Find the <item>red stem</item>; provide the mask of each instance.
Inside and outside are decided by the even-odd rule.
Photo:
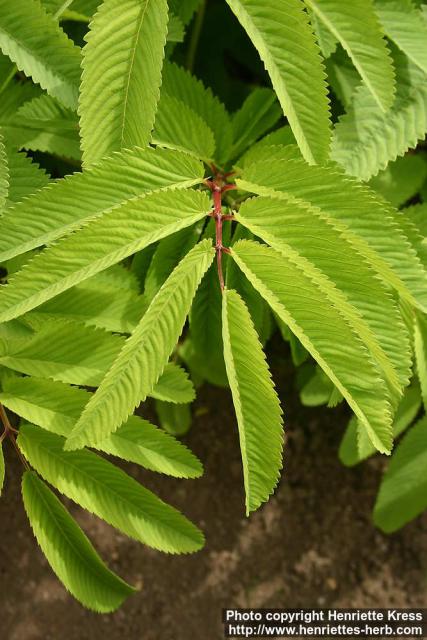
[[[222,265],[222,253],[230,253],[229,249],[223,246],[223,220],[233,220],[235,216],[222,213],[222,195],[227,191],[238,188],[233,184],[224,184],[223,180],[226,176],[231,174],[220,174],[214,165],[212,166],[215,176],[213,180],[209,179],[205,180],[205,184],[212,193],[213,199],[213,210],[210,215],[215,219],[215,247],[216,253],[218,274],[221,291],[225,288]]]

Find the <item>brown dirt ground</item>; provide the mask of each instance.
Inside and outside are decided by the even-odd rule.
[[[0,542],[0,640],[216,640],[222,638],[221,607],[269,607],[332,606],[345,607],[397,606],[427,607],[427,519],[426,514],[391,537],[383,535],[371,525],[370,515],[383,463],[377,458],[351,471],[340,466],[335,452],[348,415],[345,409],[302,409],[289,374],[285,374],[277,354],[272,363],[286,415],[287,442],[284,474],[278,490],[270,502],[248,520],[244,517],[241,469],[236,428],[228,391],[205,387],[199,391],[194,426],[186,441],[204,462],[207,471],[201,480],[179,481],[150,474],[131,464],[127,470],[165,499],[180,508],[206,532],[207,542],[204,551],[192,556],[166,556],[130,541],[101,521],[73,507],[79,521],[113,569],[143,589],[114,614],[100,616],[83,609],[65,591],[50,570],[29,530],[19,494],[20,468],[13,451],[7,449],[7,487],[0,503],[2,530]]]

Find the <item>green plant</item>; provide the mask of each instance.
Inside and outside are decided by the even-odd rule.
[[[411,386],[413,341],[423,396],[427,400],[425,357],[427,295],[424,204],[396,211],[422,190],[427,171],[423,154],[402,156],[426,134],[427,23],[421,7],[409,1],[226,0],[264,62],[273,87],[254,87],[233,116],[199,80],[172,59],[185,53],[188,67],[194,66],[205,3],[158,0],[42,0],[0,0],[1,98],[0,192],[2,205],[0,255],[7,282],[0,291],[0,404],[5,437],[9,438],[24,463],[23,500],[34,533],[51,566],[72,594],[86,606],[104,612],[115,609],[133,589],[106,568],[81,530],[44,482],[133,538],[167,553],[195,552],[203,545],[203,535],[193,524],[91,448],[182,479],[201,475],[201,462],[174,437],[187,430],[194,389],[183,364],[196,380],[230,387],[240,436],[247,514],[259,507],[274,490],[282,467],[282,412],[262,348],[278,325],[296,363],[304,368],[303,402],[336,404],[344,398],[354,413],[341,457],[361,459],[375,450],[390,455],[406,388],[415,404],[405,428],[419,410],[418,394]],[[401,443],[379,496],[392,495],[394,514],[410,502],[409,518],[425,509],[425,419]],[[43,160],[52,156],[81,170],[53,182],[21,149]],[[148,396],[156,400],[160,420],[169,434],[132,413]],[[411,488],[401,498],[392,479],[408,461],[413,467]],[[188,45],[175,49],[199,4]],[[378,506],[376,521],[387,530],[392,526]],[[5,408],[21,418],[18,429],[8,416]],[[88,34],[82,51],[78,24]]]

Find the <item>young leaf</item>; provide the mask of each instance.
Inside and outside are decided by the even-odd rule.
[[[205,192],[191,190],[177,191],[170,190],[151,194],[125,202],[122,206],[111,210],[98,219],[93,220],[79,231],[63,239],[55,245],[38,254],[20,271],[9,282],[0,292],[0,323],[16,317],[36,307],[55,296],[118,262],[158,240],[193,224],[207,215],[211,208],[210,200]]]
[[[349,2],[343,2],[339,0],[305,0],[306,4],[333,34],[345,49],[368,89],[375,99],[381,110],[386,111],[390,108],[394,100],[394,74],[392,61],[376,15],[371,0],[353,0]]]
[[[85,606],[100,613],[106,613],[117,609],[128,596],[132,594],[135,590],[107,568],[86,536],[66,509],[45,483],[41,481],[34,472],[25,471],[22,481],[22,494],[25,509],[35,536],[52,569],[70,593]]]
[[[13,60],[20,71],[29,76],[52,96],[56,98],[66,107],[75,109],[77,105],[77,97],[80,74],[80,50],[72,42],[37,0],[14,0],[13,5],[7,0],[0,0],[0,49]]]
[[[67,449],[76,449],[88,443],[95,444],[116,430],[142,401],[152,392],[180,335],[196,291],[204,274],[213,260],[215,252],[210,241],[206,240],[195,246],[171,274],[152,302],[142,320],[124,346],[96,393],[86,407],[67,442]]]
[[[168,505],[121,470],[89,450],[73,451],[64,451],[64,439],[30,424],[21,425],[17,443],[29,462],[45,480],[55,486],[59,491],[90,512],[98,516],[130,537],[161,551],[172,553],[190,553],[198,550],[203,546],[204,540],[202,533],[178,511]]]
[[[397,290],[402,297],[423,310],[427,310],[427,272],[423,268],[415,251],[410,245],[394,209],[372,191],[355,180],[345,176],[335,168],[330,166],[318,167],[309,166],[301,160],[277,160],[273,162],[267,161],[250,165],[243,173],[243,179],[237,179],[238,186],[252,192],[285,200],[293,205],[296,201],[310,210],[317,209],[319,215],[332,222],[379,274],[387,282]]]
[[[289,327],[325,372],[342,394],[363,424],[376,448],[381,452],[389,453],[392,445],[392,435],[390,409],[386,387],[363,344],[333,304],[329,302],[307,274],[290,259],[278,253],[274,249],[248,241],[238,241],[231,250],[232,257],[253,285],[270,305],[272,309]]]
[[[73,427],[91,396],[89,392],[58,382],[29,377],[15,377],[4,380],[0,394],[0,402],[26,420],[60,436],[68,437]],[[98,445],[98,450],[140,465],[147,469],[179,478],[197,478],[203,473],[203,465],[187,447],[147,421],[136,416],[131,416],[125,424]]]
[[[273,0],[226,0],[256,47],[270,76],[275,91],[303,154],[307,162],[313,163],[325,161],[329,152],[330,137],[329,124],[329,112],[325,78],[319,50],[312,32],[308,17],[300,0],[282,0],[279,4]]]
[[[79,104],[83,157],[85,167],[114,151],[135,146],[144,147],[148,145],[155,117],[161,81],[161,72],[167,32],[168,12],[166,0],[104,0],[94,17],[86,38],[87,43],[83,51],[83,70]]]
[[[416,8],[411,0],[374,0],[375,8],[376,12],[387,35],[408,57],[408,58],[422,70],[427,74],[427,51],[426,47],[427,35],[427,24],[422,18],[420,11]]]
[[[183,404],[192,402],[195,398],[195,393],[193,385],[186,371],[177,365],[172,363],[168,363],[154,388],[149,395],[154,398],[161,401],[174,404]]]
[[[96,218],[134,198],[154,190],[169,188],[185,188],[199,183],[203,178],[203,165],[189,156],[175,151],[147,149],[137,149],[117,153],[82,173],[76,173],[50,185],[18,206],[7,211],[2,221],[2,235],[0,239],[0,263],[43,244],[46,244]],[[75,192],[79,192],[79,199],[76,203]]]
[[[406,434],[393,455],[382,482],[374,509],[373,515],[375,524],[386,533],[392,533],[420,514],[427,506],[427,418],[424,417]]]
[[[246,499],[246,515],[257,509],[261,504],[267,500],[277,484],[282,464],[283,433],[281,407],[275,390],[264,354],[247,308],[237,292],[231,289],[225,289],[223,293],[222,320],[223,325],[224,358],[238,423],[239,431]]]

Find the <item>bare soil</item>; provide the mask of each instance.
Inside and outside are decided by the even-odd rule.
[[[249,519],[245,517],[237,432],[229,392],[211,387],[201,388],[195,408],[194,426],[186,441],[205,463],[206,472],[201,480],[179,481],[151,474],[131,464],[127,470],[159,495],[182,510],[205,531],[207,542],[204,551],[192,556],[166,556],[132,542],[102,522],[71,505],[71,509],[111,567],[142,590],[114,614],[100,616],[83,609],[65,591],[50,570],[31,533],[20,498],[20,465],[11,449],[7,449],[7,485],[0,503],[1,538],[0,543],[0,640],[218,640],[222,637],[221,610],[224,606],[249,607],[371,607],[376,606],[427,607],[427,519],[425,515],[390,537],[373,528],[370,515],[384,462],[377,457],[351,471],[342,467],[337,458],[337,447],[349,414],[343,406],[334,410],[301,408],[290,373],[283,372],[283,362],[278,354],[273,359],[273,368],[285,410],[287,439],[284,474],[279,487],[271,501]]]

